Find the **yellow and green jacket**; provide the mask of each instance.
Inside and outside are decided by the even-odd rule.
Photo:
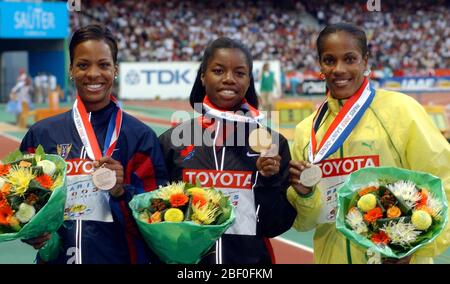
[[[344,143],[337,151],[323,161],[323,165],[328,161],[330,170],[335,165],[345,165],[344,170],[353,171],[365,165],[366,157],[370,157],[369,161],[376,161],[377,166],[391,166],[430,173],[441,178],[446,192],[447,200],[450,200],[450,145],[435,126],[422,106],[412,98],[400,93],[378,89],[371,104]],[[366,263],[365,250],[352,243],[336,230],[335,222],[323,223],[318,222],[327,201],[323,199],[321,192],[328,189],[322,189],[317,187],[307,196],[300,196],[291,186],[287,193],[290,202],[297,209],[297,216],[293,226],[297,231],[306,231],[315,229],[314,240],[314,257],[315,263]],[[448,223],[443,232],[431,243],[418,250],[411,259],[411,263],[432,263],[432,258],[444,252],[450,246],[450,229]],[[314,113],[297,125],[291,151],[293,160],[307,160],[307,151],[310,141],[311,127]],[[328,109],[316,134],[317,140],[319,142],[343,105],[345,101],[328,97]]]

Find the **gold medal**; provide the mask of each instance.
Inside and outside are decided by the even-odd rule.
[[[116,175],[115,171],[109,169],[104,167],[101,167],[93,172],[92,176],[93,182],[96,187],[101,190],[109,190],[115,186],[116,182]]]
[[[249,135],[249,145],[251,149],[255,152],[260,153],[264,151],[266,151],[271,148],[272,142],[272,136],[266,129],[262,128],[257,128],[253,130],[252,130]]]
[[[322,177],[322,172],[319,166],[313,164],[313,165],[310,166],[312,167],[306,168],[301,172],[300,179],[301,184],[305,186],[306,187],[311,187],[319,183]]]

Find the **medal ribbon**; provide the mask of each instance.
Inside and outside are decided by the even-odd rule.
[[[120,132],[122,121],[122,111],[116,98],[110,95],[110,99],[116,104],[118,109],[112,115],[110,119],[103,149],[104,149],[103,154],[100,150],[100,148],[92,126],[89,120],[88,114],[80,97],[78,94],[73,107],[73,117],[75,125],[82,142],[86,149],[88,155],[91,160],[99,160],[103,156],[111,156],[116,145]]]
[[[245,110],[249,111],[251,116],[237,114],[232,111],[228,111],[220,109],[214,106],[210,101],[206,95],[203,102],[203,108],[205,111],[205,116],[210,116],[226,120],[239,122],[260,124],[260,121],[264,118],[264,114],[260,112],[249,104],[246,99],[242,100],[241,108]]]
[[[350,97],[339,112],[327,130],[317,150],[316,130],[318,130],[320,123],[328,108],[328,105],[326,100],[322,103],[314,118],[311,133],[310,146],[308,150],[308,159],[314,164],[318,163],[339,149],[361,118],[365,111],[369,106],[375,95],[375,91],[371,86],[368,79],[365,78],[364,82],[354,95]]]

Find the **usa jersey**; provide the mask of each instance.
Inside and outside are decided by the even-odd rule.
[[[125,192],[120,198],[114,198],[106,191],[100,191],[94,187],[81,184],[68,183],[65,213],[65,222],[58,231],[62,244],[56,259],[49,261],[53,263],[148,263],[153,261],[153,253],[149,250],[141,236],[131,213],[128,203],[135,194],[153,190],[167,183],[167,174],[162,153],[158,139],[154,131],[140,121],[124,112],[120,134],[115,148],[112,154],[112,158],[121,162],[124,170],[124,186]],[[72,110],[70,111],[38,122],[31,127],[22,141],[20,148],[24,151],[32,153],[39,144],[43,146],[46,153],[60,155],[67,163],[67,179],[73,181],[80,177],[90,175],[93,171],[93,162],[87,155],[85,147],[80,138],[73,120]],[[116,111],[117,106],[112,102],[100,111],[91,112],[89,116],[100,148],[103,152],[105,138],[112,113]],[[86,201],[93,200],[94,196],[105,202],[96,202],[92,207],[69,205],[73,201],[81,198]],[[104,212],[94,219],[89,215],[101,207]]]

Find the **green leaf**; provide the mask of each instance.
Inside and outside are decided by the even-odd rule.
[[[412,210],[401,197],[398,197],[393,194],[386,186],[386,190],[390,192],[397,200],[398,201],[397,205],[400,209],[403,214],[402,215],[410,216],[412,214]]]
[[[9,164],[17,161],[21,159],[23,156],[22,152],[20,150],[16,150],[7,155],[7,156],[3,161],[4,164]]]
[[[192,202],[193,198],[192,195],[189,195],[189,199],[187,209],[186,209],[184,221],[189,221],[191,220],[192,210]]]
[[[196,187],[198,187],[202,188],[202,186],[200,182],[198,177],[196,177],[196,184],[195,182]]]
[[[45,152],[43,147],[41,146],[43,145],[38,145],[38,146],[35,151],[35,157],[36,163],[45,158]]]

